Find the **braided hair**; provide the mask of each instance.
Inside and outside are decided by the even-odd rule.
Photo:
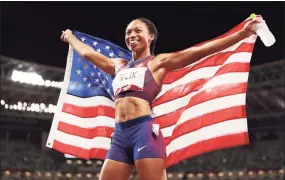
[[[139,20],[143,22],[147,26],[150,33],[150,34],[154,34],[154,38],[151,43],[150,45],[151,55],[154,55],[155,45],[157,38],[158,34],[157,29],[153,22],[146,18],[138,18],[134,20]]]

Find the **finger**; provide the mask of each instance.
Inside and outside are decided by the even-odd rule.
[[[61,38],[64,38],[65,36],[65,34],[63,34],[62,33]]]
[[[255,19],[255,20],[251,22],[254,24],[259,23],[263,20],[261,19]]]
[[[65,40],[64,37],[65,36],[61,36],[60,38],[63,42]]]
[[[261,22],[263,19],[263,18],[259,16],[259,17],[254,18],[253,20],[257,20],[257,22]]]
[[[249,23],[252,25],[258,23],[262,21],[261,19],[254,19]]]
[[[262,18],[262,16],[260,15],[256,15],[257,18]]]
[[[60,38],[62,41],[66,42],[66,35],[63,33]]]
[[[259,21],[256,19],[255,19],[253,20],[249,23],[254,24]]]

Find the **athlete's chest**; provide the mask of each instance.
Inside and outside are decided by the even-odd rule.
[[[118,72],[113,82],[113,86],[114,92],[121,88],[127,88],[131,86],[135,86],[139,88],[139,89],[143,89],[147,70],[147,67],[135,67],[137,68],[133,68],[123,69]]]

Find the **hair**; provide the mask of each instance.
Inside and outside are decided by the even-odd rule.
[[[150,33],[150,34],[154,34],[154,38],[151,43],[150,46],[151,55],[154,55],[155,46],[158,34],[157,28],[156,27],[153,22],[146,18],[138,18],[133,20],[139,20],[143,22],[147,26]]]

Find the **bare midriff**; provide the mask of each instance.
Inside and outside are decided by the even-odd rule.
[[[142,116],[151,115],[151,109],[149,104],[147,101],[140,98],[134,97],[132,97],[128,96],[130,97],[118,98],[115,102],[115,116],[116,122],[123,122],[137,118]]]

